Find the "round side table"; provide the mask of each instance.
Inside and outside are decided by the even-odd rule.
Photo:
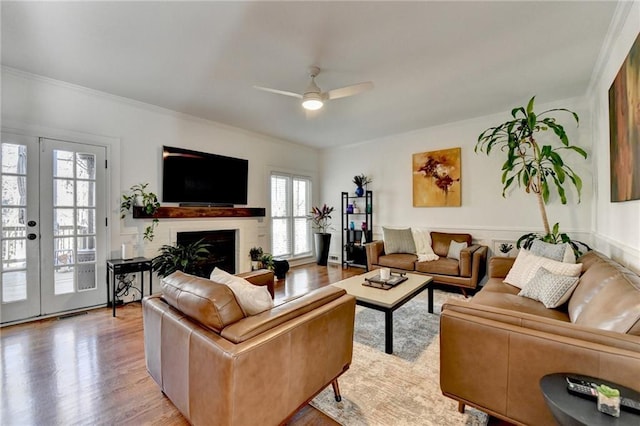
[[[587,425],[591,426],[610,425],[625,425],[636,426],[640,425],[640,414],[633,413],[622,409],[618,418],[597,411],[597,401],[581,397],[568,392],[565,377],[569,376],[600,384],[604,384],[619,389],[622,396],[636,400],[640,400],[640,392],[627,388],[605,380],[571,373],[554,373],[543,377],[540,381],[540,386],[546,403],[558,423],[563,426],[576,426]]]

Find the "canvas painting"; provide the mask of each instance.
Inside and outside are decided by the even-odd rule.
[[[627,57],[621,67],[609,91],[610,143],[610,171],[611,201],[614,202],[640,199],[640,34],[636,39]]]
[[[413,207],[454,207],[461,206],[461,148],[447,149],[413,154]]]

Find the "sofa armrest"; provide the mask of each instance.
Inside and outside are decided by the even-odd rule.
[[[486,257],[488,249],[486,246],[475,244],[461,250],[460,255],[459,268],[461,277],[471,277],[471,281],[472,287],[476,287],[479,281],[481,281],[485,274],[486,268]]]
[[[238,274],[236,275],[245,279],[255,285],[260,286],[266,286],[273,300],[275,294],[274,285],[274,272],[270,270],[266,269],[257,270]]]
[[[365,247],[367,259],[367,266],[368,270],[372,270],[374,265],[379,264],[379,257],[384,255],[384,242],[381,240],[377,240],[372,242],[365,244]]]
[[[440,384],[444,394],[464,403],[498,414],[518,424],[552,424],[553,419],[547,408],[539,388],[539,381],[544,375],[556,372],[564,372],[588,375],[611,381],[635,389],[640,381],[640,337],[591,328],[529,314],[477,304],[454,301],[449,301],[443,306],[440,323]]]
[[[489,278],[502,278],[506,277],[509,271],[515,262],[515,258],[494,256],[489,259]]]
[[[459,268],[460,272],[460,276],[465,277],[470,277],[472,272],[472,259],[473,253],[482,246],[475,244],[464,248],[460,251]]]

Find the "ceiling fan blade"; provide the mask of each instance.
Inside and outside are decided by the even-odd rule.
[[[286,91],[275,89],[258,86],[253,85],[253,88],[264,91],[282,95],[294,97],[301,99],[302,95],[297,93]]]
[[[369,81],[370,82],[364,82],[328,91],[325,95],[327,99],[332,100],[355,95],[371,89],[374,87],[373,82]]]

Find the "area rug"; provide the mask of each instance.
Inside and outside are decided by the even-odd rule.
[[[338,379],[343,400],[337,404],[330,386],[318,395],[311,404],[345,426],[464,425],[486,425],[489,417],[480,411],[467,407],[464,414],[457,412],[457,402],[443,396],[439,386],[439,314],[442,303],[449,298],[464,298],[460,295],[435,289],[434,294],[434,315],[427,312],[427,290],[394,312],[394,353],[390,355],[384,352],[384,313],[358,306],[356,312],[353,359],[350,369]]]

